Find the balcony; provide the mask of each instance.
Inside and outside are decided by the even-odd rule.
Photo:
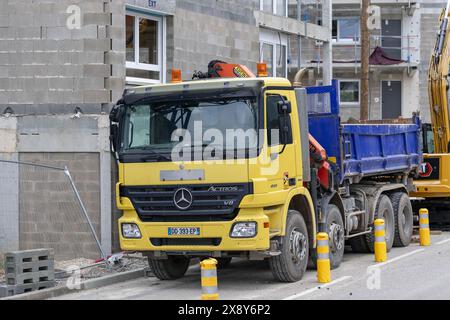
[[[418,45],[420,38],[418,35],[397,36],[391,36],[371,35],[371,45],[370,49],[371,55],[371,61],[370,70],[398,70],[408,69],[408,71],[416,70],[419,64],[419,49]],[[334,38],[333,55],[333,69],[347,71],[354,68],[356,74],[361,68],[360,58],[361,46],[359,39],[355,38],[341,39],[338,43]],[[314,52],[309,52],[309,56],[316,57],[306,62],[305,67],[320,67],[321,63],[321,46],[314,46],[314,48],[308,48]]]

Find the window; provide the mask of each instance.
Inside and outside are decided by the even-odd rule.
[[[263,11],[282,16],[286,17],[288,12],[287,13],[288,7],[288,0],[260,0],[260,10]]]
[[[340,80],[340,103],[345,104],[359,104],[360,100],[360,81],[358,80]]]
[[[281,133],[282,135],[281,128],[285,126],[289,127],[288,140],[292,141],[291,140],[292,136],[292,126],[290,116],[288,116],[287,123],[281,122],[280,124],[280,116],[278,110],[278,103],[289,100],[284,95],[282,100],[279,95],[267,95],[266,106],[267,136],[268,146],[270,147],[280,145]],[[288,142],[290,145],[292,142]]]
[[[279,96],[273,95],[268,95],[267,98],[267,105],[266,112],[267,122],[267,126],[268,146],[274,146],[279,145],[279,135],[280,127],[278,109],[278,104],[281,100]]]
[[[164,48],[165,44],[164,33],[164,18],[148,14],[138,14],[128,10],[126,17],[126,68],[127,66],[126,76],[127,83],[132,84],[158,83],[164,81]]]
[[[181,142],[187,146],[216,144],[225,151],[230,151],[240,148],[253,149],[257,147],[258,141],[258,106],[256,98],[234,98],[222,99],[218,98],[193,101],[173,102],[168,101],[156,102],[149,105],[137,105],[128,107],[125,115],[122,151],[127,153],[144,149],[172,151],[173,148]],[[243,141],[229,135],[227,131],[236,132],[243,131],[248,133]],[[198,137],[194,134],[199,122],[205,134]],[[219,134],[223,141],[215,140]],[[184,135],[182,131],[177,133],[178,128],[185,130]]]
[[[262,50],[261,48],[262,53],[260,61],[266,64],[267,66],[268,74],[273,76],[274,72],[273,64],[274,58],[274,46],[270,44],[266,43],[262,43]]]
[[[334,43],[359,43],[360,35],[360,22],[359,18],[356,17],[352,18],[341,18],[333,20],[332,31],[332,35]]]
[[[278,77],[287,77],[287,35],[277,32],[266,30],[262,30],[260,34],[260,62],[266,63],[268,68],[268,72],[269,76]]]
[[[382,27],[381,32],[382,36],[381,41],[381,45],[385,52],[388,57],[395,59],[402,59],[402,21],[398,19],[394,20],[382,20]]]

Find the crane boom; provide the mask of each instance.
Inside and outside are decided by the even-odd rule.
[[[447,6],[442,12],[439,20],[440,26],[435,48],[430,61],[429,74],[428,78],[429,88],[430,111],[434,137],[435,153],[446,153],[450,152],[450,126],[448,90],[449,88],[449,65],[450,59],[449,55],[450,43],[450,25],[449,21],[450,5],[449,0]]]

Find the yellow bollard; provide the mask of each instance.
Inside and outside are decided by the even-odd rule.
[[[201,274],[202,296],[202,300],[219,300],[218,288],[217,273],[217,260],[212,258],[203,261],[200,263],[201,267]]]
[[[375,241],[374,245],[375,253],[375,261],[378,262],[383,262],[387,261],[387,249],[385,231],[385,221],[382,219],[377,219],[374,224],[375,226]]]
[[[429,246],[431,245],[431,241],[429,223],[429,211],[426,209],[422,209],[419,211],[420,219],[420,227],[419,231],[420,237],[420,245],[423,246]]]
[[[319,283],[327,283],[331,282],[331,271],[329,255],[329,237],[327,233],[319,233],[317,236],[317,279]]]

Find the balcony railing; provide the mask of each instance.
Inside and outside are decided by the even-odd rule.
[[[404,67],[409,67],[414,66],[417,62],[419,49],[418,45],[419,41],[419,35],[394,36],[370,35],[370,50],[371,55],[377,47],[383,48],[387,57],[403,61],[397,65]],[[355,68],[355,73],[360,66],[361,59],[360,55],[361,49],[361,43],[358,35],[352,37],[340,37],[339,40],[335,38],[333,40],[334,45],[333,62],[335,67],[339,67]],[[320,67],[322,54],[322,47],[320,43],[316,43],[312,48],[308,49],[314,52],[307,52],[308,48],[302,48],[303,54],[313,58],[306,64],[309,66],[315,66]],[[340,59],[339,56],[345,55],[345,59]],[[377,65],[370,65],[374,67]]]

